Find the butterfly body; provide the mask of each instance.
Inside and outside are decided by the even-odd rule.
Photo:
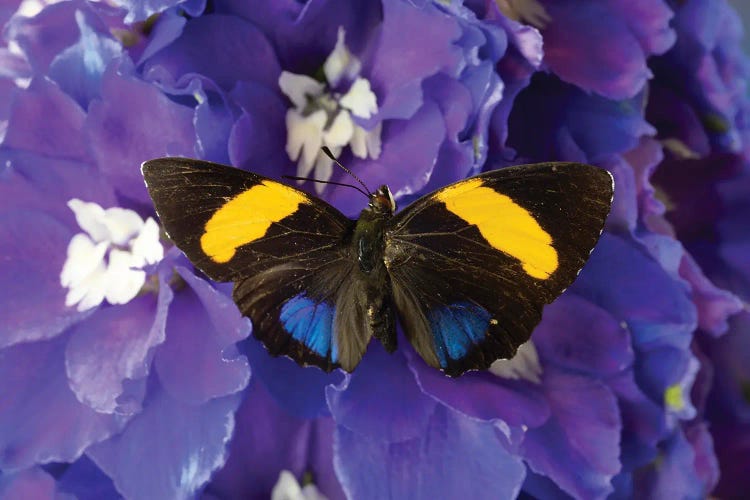
[[[612,178],[606,171],[586,165],[552,163],[506,168],[459,182],[425,196],[397,214],[393,196],[385,185],[370,195],[369,204],[353,222],[330,205],[293,188],[245,171],[203,161],[166,157],[143,164],[144,177],[166,231],[193,263],[215,281],[235,281],[233,297],[240,310],[253,320],[253,333],[273,355],[287,355],[301,364],[312,364],[328,371],[340,367],[351,372],[359,362],[373,336],[390,352],[396,350],[396,323],[400,321],[406,338],[427,363],[452,375],[488,367],[495,359],[511,357],[541,319],[542,307],[556,298],[575,278],[600,234],[612,200]]]

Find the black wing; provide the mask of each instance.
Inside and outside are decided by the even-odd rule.
[[[573,282],[600,236],[611,205],[614,181],[607,171],[592,166],[573,163],[546,163],[505,168],[455,183],[422,198],[395,216],[386,234],[385,259],[392,279],[395,302],[407,337],[426,362],[454,376],[469,370],[486,368],[496,359],[512,357],[540,320],[543,306],[552,301]]]
[[[272,355],[287,355],[301,364],[314,364],[328,371],[340,366],[352,370],[365,351],[369,338],[364,338],[366,330],[355,327],[365,318],[351,303],[352,286],[349,274],[354,264],[347,242],[354,223],[329,204],[286,185],[243,170],[208,162],[183,158],[164,158],[145,162],[142,171],[157,212],[168,235],[199,269],[215,281],[235,281],[234,299],[241,311],[253,320],[255,337],[261,340]]]

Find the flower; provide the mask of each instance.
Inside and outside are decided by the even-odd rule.
[[[105,299],[111,304],[125,304],[131,301],[142,289],[146,281],[146,272],[141,269],[148,264],[154,264],[163,258],[163,248],[159,241],[159,227],[153,218],[149,218],[144,222],[136,212],[116,207],[105,210],[96,203],[89,203],[73,198],[67,204],[75,214],[78,223],[84,231],[73,236],[68,246],[67,257],[60,275],[61,285],[69,289],[65,302],[66,307],[76,305],[80,312],[97,306]]]
[[[378,113],[377,100],[368,80],[358,75],[361,67],[360,61],[349,52],[345,45],[345,31],[340,27],[336,46],[324,63],[322,68],[328,85],[320,83],[310,77],[283,71],[279,78],[279,88],[292,102],[294,107],[288,110],[286,116],[287,142],[286,149],[290,159],[298,162],[297,176],[306,177],[315,168],[315,178],[324,181],[329,180],[333,172],[333,160],[320,151],[322,146],[330,148],[336,156],[340,155],[342,148],[349,145],[354,157],[376,159],[380,156],[382,123],[377,124],[370,132],[354,122],[353,118],[366,120]],[[332,88],[341,86],[345,80],[349,80],[347,92],[333,92]],[[315,187],[319,194],[324,190],[325,184],[319,182]]]
[[[725,2],[582,1],[575,5],[544,0],[414,2],[406,0],[238,1],[118,1],[106,4],[74,0],[43,6],[33,18],[16,14],[17,4],[0,11],[5,35],[0,76],[0,260],[0,291],[0,495],[62,495],[135,498],[246,497],[317,498],[402,497],[701,496],[737,494],[750,447],[737,433],[746,432],[747,279],[748,103],[742,87],[748,71],[735,15]],[[485,170],[532,161],[580,161],[610,169],[616,180],[615,200],[604,234],[574,285],[544,310],[543,320],[517,357],[452,380],[426,365],[403,338],[393,355],[373,343],[354,373],[326,372],[268,355],[230,299],[230,286],[208,282],[160,232],[138,165],[145,160],[174,154],[233,164],[273,178],[288,175],[340,182],[343,176],[319,150],[325,144],[367,185],[389,184],[401,205],[437,187]],[[315,192],[352,216],[365,204],[351,188],[316,182]]]

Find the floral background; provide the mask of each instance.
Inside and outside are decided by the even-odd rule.
[[[269,498],[473,498],[736,497],[750,490],[750,109],[741,19],[725,0],[207,0],[71,0],[52,4],[3,0],[0,4],[0,318],[0,498]],[[142,161],[170,154],[224,162],[269,176],[308,175],[336,180],[341,176],[317,151],[326,144],[370,186],[388,183],[403,206],[420,194],[478,172],[521,163],[556,160],[588,162],[611,170],[617,182],[614,205],[602,238],[576,283],[548,308],[530,343],[513,360],[497,362],[490,371],[451,379],[426,366],[404,341],[392,356],[374,343],[354,374],[324,372],[268,356],[228,297],[232,287],[207,281],[161,234],[139,170]],[[353,189],[303,184],[353,217],[364,199]]]

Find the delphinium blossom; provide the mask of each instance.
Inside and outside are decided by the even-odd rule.
[[[742,466],[749,463],[747,382],[748,328],[748,153],[747,60],[739,49],[741,26],[726,2],[473,0],[444,2],[398,0],[118,1],[103,3],[73,0],[35,7],[11,2],[0,11],[4,34],[0,78],[0,410],[0,496],[50,498],[63,494],[84,498],[513,498],[518,496],[594,498],[636,496],[670,498],[735,495],[748,489]],[[573,286],[544,310],[543,320],[514,359],[497,361],[489,370],[450,378],[425,364],[402,337],[393,355],[374,342],[354,373],[325,372],[268,355],[230,298],[231,287],[204,279],[159,229],[139,168],[144,160],[172,154],[226,163],[277,179],[285,175],[346,182],[320,148],[327,146],[370,187],[388,183],[401,206],[436,188],[483,171],[537,161],[579,161],[610,169],[617,185],[612,211],[599,243]],[[366,200],[346,187],[296,181],[353,217]]]

